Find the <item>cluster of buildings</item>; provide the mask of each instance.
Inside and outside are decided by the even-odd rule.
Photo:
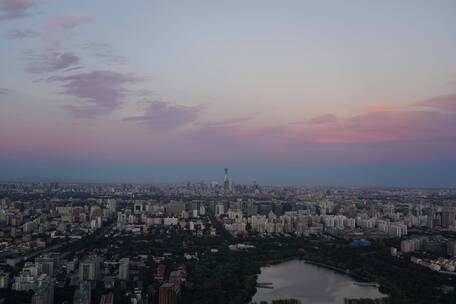
[[[155,202],[139,201],[133,201],[134,209],[123,209],[117,213],[117,218],[116,229],[120,231],[128,231],[136,233],[140,233],[147,232],[149,227],[156,225],[174,226],[197,233],[198,235],[202,235],[208,228],[202,219],[206,214],[206,207],[199,201],[195,201],[187,203],[180,201],[172,201],[166,204],[159,204]]]
[[[392,211],[386,213],[379,211],[373,212],[367,211],[363,208],[351,208],[347,212],[335,209],[335,203],[329,202],[318,202],[314,203],[310,202],[294,205],[288,204],[287,209],[281,208],[267,208],[261,206],[254,208],[255,212],[249,215],[251,209],[240,208],[239,202],[235,202],[234,206],[225,206],[225,204],[217,204],[215,207],[215,213],[228,231],[235,235],[258,234],[264,235],[289,234],[300,236],[304,235],[319,234],[324,232],[340,234],[358,232],[362,231],[367,232],[378,232],[385,236],[400,238],[407,235],[407,228],[417,226],[426,226],[426,217],[421,217],[421,222],[417,216],[411,215],[405,215]],[[260,214],[257,209],[269,209],[268,214]]]
[[[154,289],[143,285],[140,274],[149,271],[151,257],[157,263],[156,274],[153,280],[157,285],[155,295],[160,303],[178,303],[187,277],[184,266],[166,273],[163,261],[168,259],[169,255],[156,258],[149,255],[138,255],[123,249],[123,239],[130,238],[132,234],[140,237],[151,234],[168,236],[169,231],[189,233],[196,236],[216,236],[216,231],[208,217],[207,205],[202,199],[168,200],[158,199],[153,196],[163,191],[154,187],[132,186],[82,186],[36,185],[31,187],[19,184],[8,187],[0,184],[0,190],[5,189],[23,198],[0,197],[0,289],[9,290],[13,293],[33,292],[32,303],[53,304],[56,288],[74,288],[72,303],[94,303],[93,290],[101,283],[105,289],[112,290],[119,288],[131,304],[143,304],[150,303]],[[116,296],[112,291],[101,296],[99,302],[105,304],[113,303]],[[77,244],[94,244],[103,239],[108,239],[113,241],[88,249]],[[183,258],[188,260],[194,258],[191,254],[186,253]],[[222,186],[221,193],[226,193]],[[142,199],[138,193],[144,194]]]
[[[103,227],[106,222],[116,214],[116,201],[108,199],[104,200],[100,199],[91,201],[83,201],[79,199],[73,199],[68,201],[59,199],[23,201],[13,201],[3,197],[0,201],[1,206],[0,213],[0,253],[9,258],[10,263],[14,262],[16,257],[25,256],[40,250],[44,250],[58,246],[70,239],[79,239]]]
[[[400,241],[400,252],[401,254],[410,256],[410,261],[414,263],[430,269],[434,271],[442,272],[447,274],[456,275],[456,241],[442,236],[432,237],[420,236],[422,237],[414,237]],[[393,256],[398,256],[397,248],[392,248],[391,252]]]
[[[182,289],[186,282],[187,278],[187,274],[184,268],[182,268],[177,270],[170,272],[168,281],[162,284],[159,289],[159,304],[177,304],[180,302]]]
[[[139,254],[124,248],[129,238],[137,237],[147,243],[147,238],[158,238],[163,244],[177,233],[200,237],[213,237],[219,233],[214,224],[222,226],[234,236],[272,237],[277,236],[301,237],[312,235],[327,235],[350,239],[368,239],[387,238],[400,239],[400,253],[415,254],[424,250],[442,258],[426,259],[419,256],[412,261],[439,271],[454,272],[456,245],[452,232],[456,230],[456,209],[452,208],[454,192],[444,190],[437,192],[429,190],[316,188],[248,185],[234,185],[226,170],[223,183],[200,183],[156,186],[148,185],[100,185],[18,184],[0,184],[0,289],[18,292],[33,291],[32,303],[53,304],[57,288],[74,287],[72,303],[93,303],[94,291],[98,283],[111,292],[103,294],[98,301],[103,304],[114,303],[117,289],[122,290],[131,304],[148,304],[152,295],[161,304],[178,304],[187,280],[184,260],[198,259],[195,253],[187,253],[178,258],[166,253],[153,256],[151,252]],[[228,246],[231,251],[249,250],[253,246],[240,243]],[[147,286],[142,277],[145,272],[150,276]],[[174,258],[180,263],[164,263]],[[213,248],[210,253],[217,254],[219,249]]]

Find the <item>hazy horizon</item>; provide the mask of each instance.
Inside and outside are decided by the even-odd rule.
[[[443,176],[444,168],[456,168],[456,162],[436,162],[424,164],[390,164],[386,166],[382,164],[353,164],[332,166],[312,164],[304,165],[300,164],[284,163],[273,167],[260,164],[245,166],[231,164],[230,166],[201,164],[176,166],[177,165],[162,165],[130,163],[122,164],[101,162],[87,163],[61,163],[57,165],[52,162],[25,162],[13,164],[7,164],[0,162],[0,166],[4,169],[0,173],[0,181],[7,182],[33,182],[37,181],[48,182],[105,183],[177,183],[202,181],[223,183],[223,167],[228,167],[230,176],[234,183],[247,184],[254,182],[265,185],[284,185],[362,187],[395,187],[418,188],[451,188],[456,187],[456,169]]]

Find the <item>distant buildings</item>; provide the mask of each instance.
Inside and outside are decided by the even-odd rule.
[[[53,278],[45,273],[40,273],[37,265],[29,262],[27,262],[24,266],[22,270],[19,275],[14,278],[14,282],[12,288],[13,290],[22,291],[34,290],[41,286],[45,283],[51,284]]]
[[[402,240],[401,243],[401,252],[406,253],[410,253],[416,251],[418,251],[422,249],[423,241],[422,239],[414,238],[415,239]]]
[[[432,254],[410,259],[416,263],[437,271],[453,272],[456,266],[456,242],[449,230],[456,230],[456,215],[453,203],[456,191],[443,189],[436,194],[435,190],[322,188],[260,186],[256,184],[234,187],[227,170],[223,183],[193,183],[174,185],[64,185],[28,184],[0,185],[2,195],[15,194],[0,200],[0,249],[4,254],[0,274],[0,288],[10,288],[17,291],[33,291],[33,303],[51,303],[55,277],[60,279],[54,288],[61,288],[62,277],[73,286],[80,284],[74,295],[75,303],[90,303],[91,288],[96,281],[107,289],[120,288],[127,296],[132,304],[141,304],[158,295],[160,303],[178,303],[185,285],[186,275],[184,268],[168,272],[165,265],[174,265],[168,261],[198,261],[206,254],[189,246],[178,256],[172,251],[156,256],[139,246],[131,254],[125,244],[133,244],[125,238],[136,237],[147,244],[149,238],[165,246],[174,235],[197,237],[216,237],[222,233],[221,225],[234,236],[240,235],[274,240],[274,238],[298,238],[313,235],[330,241],[334,238],[350,240],[372,240],[372,244],[381,245],[376,239],[395,238],[396,248],[391,248],[391,255],[407,260],[414,251],[421,251]],[[73,255],[73,243],[87,237],[94,245],[77,251],[81,261]],[[233,242],[227,247],[232,251],[253,250],[252,245]],[[101,299],[101,304],[113,304],[113,294],[104,294]],[[220,255],[226,250],[212,246],[207,254]],[[157,291],[149,285],[152,275],[160,287]],[[154,270],[149,262],[151,258],[157,266]],[[47,254],[34,255],[39,249]],[[143,281],[144,270],[150,277]],[[23,268],[12,272],[11,266]],[[213,222],[212,214],[216,215],[217,224]],[[56,244],[65,246],[47,249]],[[433,260],[426,260],[425,256],[433,256]],[[351,245],[361,244],[355,241]],[[405,239],[410,234],[414,237]],[[100,246],[95,245],[100,239]]]

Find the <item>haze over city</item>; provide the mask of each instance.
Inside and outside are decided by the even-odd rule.
[[[456,185],[456,3],[452,1],[229,1],[194,1],[183,3],[167,1],[101,1],[1,0],[0,8],[0,180],[7,181],[176,182],[218,179],[224,166],[230,166],[234,181],[279,184],[448,187]]]

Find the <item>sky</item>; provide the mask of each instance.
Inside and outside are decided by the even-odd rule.
[[[0,180],[45,180],[111,182],[174,182],[202,180],[223,181],[223,167],[229,167],[234,182],[249,183],[366,186],[456,187],[456,1],[400,1],[340,0],[306,1],[235,0],[225,1],[77,0],[0,0]]]

